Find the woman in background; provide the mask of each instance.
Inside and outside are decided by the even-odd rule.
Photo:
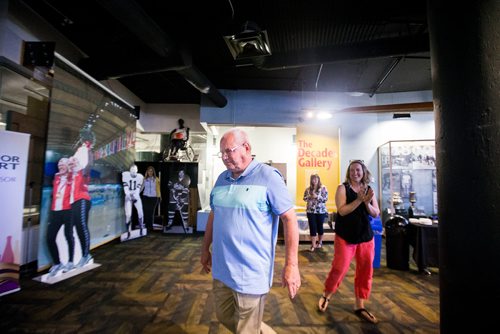
[[[152,230],[154,221],[155,211],[159,203],[161,198],[160,187],[160,179],[156,175],[155,170],[153,166],[148,166],[145,175],[143,190],[143,197],[144,219],[145,225],[148,230]]]
[[[354,312],[361,318],[371,323],[378,323],[376,317],[366,310],[364,303],[368,299],[371,292],[373,271],[373,261],[375,253],[373,233],[368,216],[377,217],[380,212],[373,189],[368,185],[371,181],[371,174],[362,160],[354,160],[348,165],[345,182],[339,185],[336,192],[335,199],[337,211],[335,230],[334,255],[330,271],[324,285],[324,291],[318,303],[319,310],[325,312],[331,297],[336,292],[349,269],[351,261],[355,258],[356,266],[354,284],[355,301]]]
[[[307,203],[307,207],[306,209],[309,226],[311,241],[311,246],[310,251],[313,252],[317,248],[321,248],[324,233],[323,224],[327,215],[326,203],[328,199],[328,192],[326,187],[322,185],[318,174],[312,174],[310,177],[310,184],[304,193],[304,199]]]

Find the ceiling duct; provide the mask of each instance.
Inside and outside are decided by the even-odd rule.
[[[186,79],[191,85],[209,98],[217,106],[222,108],[227,104],[227,100],[209,80],[192,64],[190,54],[185,50],[179,50],[171,39],[158,25],[142,8],[135,0],[98,0],[102,7],[106,9],[118,20],[158,55],[165,61],[165,65],[155,68],[144,69],[145,73],[151,73],[172,70],[176,71]],[[175,63],[173,66],[169,60],[178,56],[184,59],[189,59],[189,62],[181,64]],[[128,75],[121,73],[122,77]]]
[[[223,37],[234,59],[237,61],[242,59],[246,59],[258,57],[268,56],[272,54],[268,37],[267,31],[260,29],[256,23],[248,21],[243,26],[243,31],[236,34]]]

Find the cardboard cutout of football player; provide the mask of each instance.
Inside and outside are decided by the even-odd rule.
[[[126,226],[127,232],[121,235],[121,241],[135,238],[146,235],[147,231],[144,225],[144,221],[143,208],[140,193],[142,190],[144,179],[143,175],[138,172],[138,168],[136,165],[132,165],[129,171],[122,172],[122,179],[125,198],[124,207],[125,205]],[[139,229],[132,230],[132,205],[136,208],[138,217]]]

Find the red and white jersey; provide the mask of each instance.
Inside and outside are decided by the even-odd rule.
[[[88,190],[89,177],[83,175],[83,170],[79,170],[78,172],[69,173],[68,179],[71,185],[70,203],[72,204],[77,201],[82,199],[89,200],[91,199]]]
[[[53,181],[53,186],[52,201],[51,210],[54,211],[68,210],[71,209],[70,198],[70,191],[71,193],[70,185],[68,182],[67,174],[56,174]]]
[[[187,138],[187,128],[178,128],[174,130],[172,134],[172,139],[182,140],[186,140]]]
[[[133,195],[137,200],[139,197],[140,193],[143,184],[144,178],[142,174],[138,173],[134,176],[128,171],[124,171],[126,172],[122,172],[122,176],[123,188],[126,196],[127,195]]]
[[[86,200],[90,200],[90,196],[88,190],[88,186],[90,179],[89,175],[84,174],[84,170],[89,163],[90,150],[89,147],[90,147],[89,142],[85,142],[77,150],[73,156],[69,158],[68,163],[69,171],[68,177],[68,181],[70,185],[70,203],[72,204],[77,201],[82,199]]]

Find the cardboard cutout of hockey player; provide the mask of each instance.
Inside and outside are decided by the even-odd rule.
[[[179,170],[177,179],[171,179],[168,184],[169,190],[168,218],[168,222],[166,228],[165,226],[164,232],[170,233],[176,231],[171,231],[175,216],[176,211],[178,211],[180,215],[182,221],[182,225],[184,233],[192,232],[189,226],[189,186],[191,181],[190,176],[185,174],[184,170]]]
[[[122,179],[125,198],[125,205],[126,227],[127,231],[121,235],[121,241],[123,241],[136,238],[147,234],[147,230],[144,225],[143,207],[140,195],[143,185],[144,178],[142,174],[138,173],[138,168],[136,165],[132,165],[129,171],[122,172]],[[132,230],[132,205],[136,208],[138,217],[139,229]]]

